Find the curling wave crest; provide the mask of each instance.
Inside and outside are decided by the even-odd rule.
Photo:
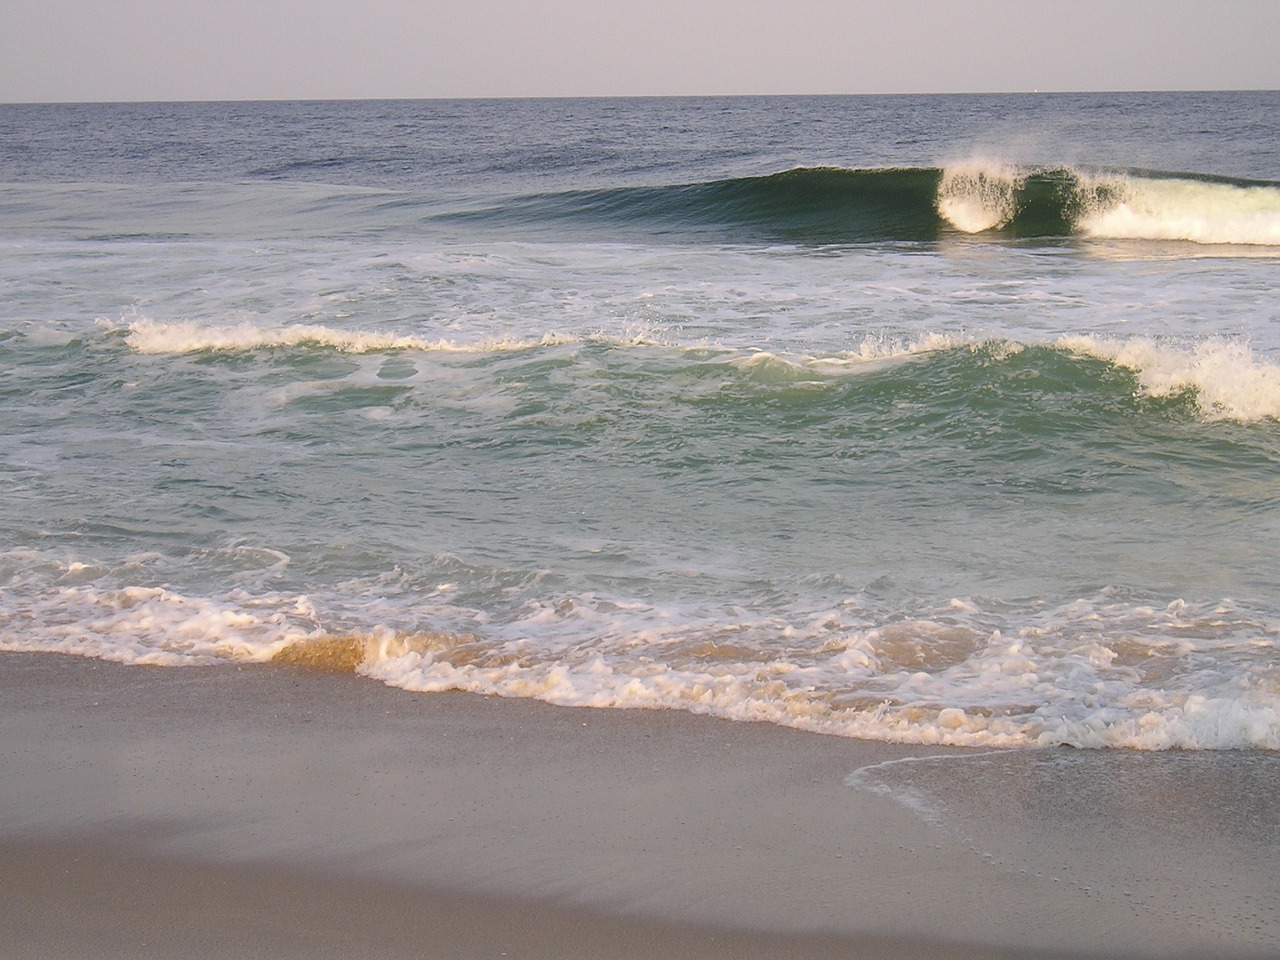
[[[940,217],[965,234],[1008,229],[1021,236],[1081,235],[1094,238],[1154,241],[1183,241],[1214,245],[1280,245],[1280,185],[1194,175],[1055,168],[1022,168],[996,161],[972,160],[943,168],[936,201]]]

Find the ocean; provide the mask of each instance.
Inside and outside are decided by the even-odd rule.
[[[605,708],[667,708],[880,741],[1002,747],[1280,750],[1280,92],[964,96],[0,105],[0,647],[166,667],[272,661],[346,671],[414,691],[459,690]]]

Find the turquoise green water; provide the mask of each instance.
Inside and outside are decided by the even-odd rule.
[[[1280,745],[1278,575],[1280,187],[1271,94],[1010,99],[999,112],[1020,136],[983,117],[986,99],[6,107],[0,190],[1,645],[148,663],[232,662],[340,648],[371,677],[411,689],[465,689],[597,706],[667,707],[907,742],[1213,748]],[[1089,134],[1048,148],[1027,146],[1041,127]]]

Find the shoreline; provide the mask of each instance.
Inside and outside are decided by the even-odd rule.
[[[1075,751],[1046,754],[915,747],[853,740],[667,711],[591,710],[457,693],[412,694],[360,677],[277,666],[145,668],[50,654],[0,653],[0,903],[0,923],[20,934],[0,957],[223,956],[628,957],[1061,957],[1280,956],[1275,920],[1280,895],[1178,834],[1146,866],[1151,881],[1136,899],[1103,895],[1085,881],[1093,864],[1073,857],[1089,818],[1071,803]],[[1218,870],[1214,888],[1251,890],[1253,916],[1196,924],[1178,870]],[[1260,863],[1277,849],[1276,795],[1251,797],[1278,766],[1266,755],[1242,772],[1211,756],[1203,761],[1245,785],[1237,803],[1261,807],[1233,813],[1262,818]],[[1137,770],[1124,802],[1139,820],[1105,815],[1116,850],[1149,848],[1139,823],[1153,800],[1140,794],[1152,765],[1140,756],[1117,756],[1118,771]],[[893,797],[904,789],[935,801],[935,823]],[[889,778],[862,788],[845,783],[855,772],[883,764]],[[1064,865],[1061,878],[1025,869],[1039,855]],[[912,766],[912,782],[896,782],[896,759],[943,758]],[[989,809],[988,798],[1009,795],[1018,801]]]

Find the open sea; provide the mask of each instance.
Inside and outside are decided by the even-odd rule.
[[[406,690],[460,690],[598,707],[667,708],[908,744],[1280,750],[1280,92],[901,97],[0,105],[0,650],[55,652],[167,667],[276,660],[357,672]]]

